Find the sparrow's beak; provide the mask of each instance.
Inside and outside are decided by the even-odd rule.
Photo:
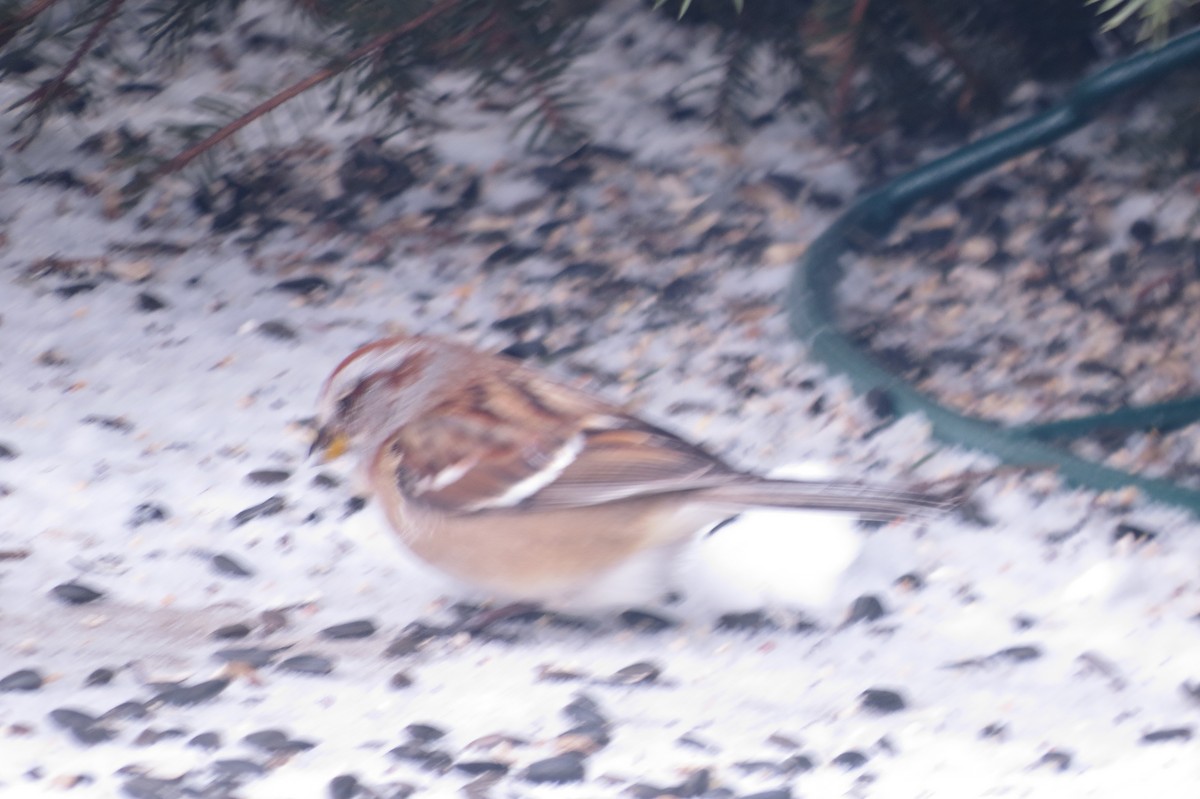
[[[346,452],[348,447],[348,442],[346,436],[327,427],[322,427],[318,432],[312,443],[308,454],[310,458],[317,454],[320,463],[324,463],[334,460]]]

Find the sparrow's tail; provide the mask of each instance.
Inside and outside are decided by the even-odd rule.
[[[901,517],[929,518],[952,508],[957,504],[954,499],[934,494],[888,486],[847,481],[763,479],[736,482],[703,489],[703,496],[715,504],[726,504],[742,507],[770,507],[853,513],[870,518],[886,520]]]

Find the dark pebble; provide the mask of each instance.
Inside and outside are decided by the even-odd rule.
[[[187,746],[213,751],[220,748],[222,744],[222,740],[220,734],[214,731],[206,731],[196,735],[187,742]]]
[[[254,576],[254,571],[243,564],[238,560],[232,556],[224,553],[219,553],[212,556],[211,562],[214,568],[218,573],[234,577],[242,578]]]
[[[657,682],[662,672],[660,666],[648,661],[640,661],[617,670],[607,681],[615,685],[645,685]]]
[[[624,628],[638,632],[651,634],[663,632],[678,626],[678,622],[670,618],[643,610],[632,609],[622,612],[617,619],[618,623]]]
[[[518,245],[510,242],[502,245],[491,253],[483,260],[482,267],[485,270],[493,269],[499,266],[518,263],[541,253],[537,248]]]
[[[608,725],[609,721],[600,708],[596,701],[585,695],[579,695],[563,708],[563,713],[574,722],[580,724]]]
[[[364,509],[367,504],[367,498],[359,496],[355,496],[347,499],[343,507],[341,518],[343,521],[351,517]]]
[[[265,337],[282,341],[287,341],[297,339],[297,332],[289,325],[283,321],[275,320],[268,320],[259,325],[256,332]]]
[[[329,281],[322,277],[314,275],[281,281],[274,286],[275,290],[302,296],[308,296],[320,291],[328,291],[331,287]]]
[[[443,772],[449,769],[453,762],[453,758],[447,753],[441,750],[429,748],[419,741],[411,741],[392,748],[388,753],[392,758],[411,762],[428,771]]]
[[[242,741],[256,748],[269,752],[278,751],[284,747],[289,740],[289,736],[281,730],[275,729],[266,729],[248,734],[242,738]]]
[[[48,714],[51,721],[61,728],[70,730],[85,727],[93,726],[98,722],[98,718],[89,713],[71,708],[58,708],[53,710]]]
[[[872,388],[864,395],[864,400],[872,414],[881,421],[892,420],[896,414],[895,403],[890,393],[883,389],[877,388]]]
[[[158,730],[151,728],[147,728],[140,733],[133,741],[134,744],[140,746],[149,746],[164,740],[168,740],[176,738],[181,738],[187,735],[187,731],[179,728],[174,728],[163,730]]]
[[[1182,727],[1160,729],[1145,733],[1140,739],[1140,743],[1144,744],[1148,744],[1177,741],[1190,741],[1193,736],[1193,729],[1189,726],[1180,726]]]
[[[596,261],[577,261],[567,265],[554,276],[554,280],[567,279],[596,280],[607,276],[611,270],[610,265]]]
[[[897,712],[906,708],[907,703],[901,694],[893,690],[873,688],[864,691],[860,696],[860,702],[863,709],[882,714]]]
[[[25,691],[35,691],[40,689],[44,683],[44,679],[38,671],[31,669],[23,669],[11,673],[0,679],[0,692]]]
[[[795,201],[806,186],[806,182],[803,178],[787,173],[773,172],[765,175],[764,182],[777,190],[786,200]]]
[[[101,667],[94,670],[86,677],[84,685],[87,687],[104,686],[109,684],[115,677],[116,672],[113,669]]]
[[[363,789],[355,775],[347,774],[335,776],[330,782],[328,788],[328,794],[331,799],[353,799],[363,793]]]
[[[805,773],[814,769],[815,764],[812,758],[806,755],[798,754],[786,758],[780,765],[780,770],[785,773],[791,774],[798,773]]]
[[[55,293],[60,296],[65,298],[69,298],[78,294],[91,292],[97,288],[99,283],[95,281],[81,281],[62,286],[55,289]]]
[[[53,587],[50,592],[55,598],[67,604],[78,605],[86,604],[98,600],[104,596],[103,592],[80,583],[68,582]]]
[[[425,743],[431,742],[442,738],[447,734],[444,730],[434,725],[423,723],[414,723],[409,725],[405,728],[405,732],[413,739]]]
[[[240,511],[232,519],[234,526],[241,526],[257,518],[275,515],[281,512],[286,507],[286,502],[283,496],[276,495],[263,502]]]
[[[851,770],[860,768],[868,762],[867,756],[855,750],[849,750],[838,755],[832,759],[831,763],[847,770]]]
[[[555,192],[565,192],[590,179],[593,173],[592,167],[586,164],[577,163],[569,164],[540,165],[533,168],[531,176],[549,190]]]
[[[286,470],[272,469],[262,469],[249,472],[245,478],[248,482],[258,485],[271,485],[284,482],[290,478],[291,472]]]
[[[136,506],[128,522],[129,526],[135,529],[144,525],[163,521],[169,518],[170,514],[166,507],[158,503],[146,502]]]
[[[148,313],[156,312],[168,307],[168,303],[156,295],[146,292],[140,292],[136,298],[136,309],[141,312]]]
[[[1141,544],[1154,540],[1157,536],[1156,532],[1128,523],[1119,523],[1116,528],[1113,535],[1113,541],[1117,542],[1124,538],[1130,538],[1134,543]]]
[[[1061,750],[1050,750],[1043,755],[1039,760],[1036,765],[1041,766],[1048,766],[1060,771],[1065,771],[1070,768],[1072,760],[1072,755],[1068,752]]]
[[[549,350],[545,343],[539,339],[528,340],[515,342],[504,348],[499,354],[519,360],[527,360],[533,358],[542,358],[549,354]]]
[[[595,752],[607,746],[611,741],[607,723],[588,722],[575,726],[558,736],[557,741],[560,749],[587,753]]]
[[[1007,733],[1007,725],[1001,722],[991,722],[980,730],[980,738],[994,738],[1001,739],[1005,737]]]
[[[462,761],[454,764],[454,769],[461,771],[470,776],[478,776],[482,774],[504,774],[508,772],[509,766],[503,763],[492,761]]]
[[[145,704],[133,700],[129,700],[118,704],[105,713],[102,717],[106,720],[142,719],[148,716],[149,712]]]
[[[717,621],[717,628],[721,630],[736,631],[759,632],[777,630],[779,625],[763,611],[750,611],[746,612],[727,613],[720,616]]]
[[[424,643],[442,635],[442,631],[419,622],[413,622],[406,627],[388,646],[385,651],[385,655],[389,657],[404,657],[418,652]]]
[[[877,597],[872,595],[863,595],[854,600],[846,619],[846,625],[864,621],[875,621],[887,614],[882,603]]]
[[[160,692],[153,698],[152,702],[180,706],[192,705],[212,699],[219,695],[230,684],[230,680],[226,678],[217,678],[186,686],[176,686]]]
[[[119,416],[108,416],[91,414],[86,416],[82,419],[82,423],[92,425],[96,425],[112,431],[123,433],[131,433],[134,429],[134,425],[126,418]]]
[[[216,776],[235,779],[245,777],[257,777],[265,774],[266,770],[262,765],[245,759],[225,759],[212,762],[210,767]]]
[[[377,630],[376,626],[371,620],[363,619],[333,625],[320,631],[319,635],[325,638],[334,640],[367,638],[375,634]]]
[[[305,674],[322,676],[332,673],[336,661],[326,656],[307,654],[302,654],[288,658],[280,663],[278,668],[288,671]]]
[[[399,690],[411,687],[414,683],[413,677],[405,671],[398,671],[389,680],[389,686],[393,689]]]
[[[73,739],[82,745],[89,746],[109,741],[116,737],[116,731],[102,725],[92,725],[94,726],[70,728],[70,733]]]
[[[130,778],[121,785],[122,794],[133,799],[177,799],[187,795],[182,785],[182,778],[172,779],[155,778],[140,775]]]
[[[222,640],[228,640],[241,639],[246,637],[250,634],[252,630],[251,626],[245,623],[235,623],[219,627],[211,633],[211,638]]]
[[[260,648],[252,647],[245,648],[233,648],[218,650],[212,657],[224,662],[233,662],[245,664],[255,668],[261,668],[274,662],[279,655],[291,647]]]
[[[0,443],[0,460],[14,460],[18,455],[18,451],[10,445],[4,443]]]
[[[527,781],[537,783],[561,783],[580,782],[585,778],[584,759],[579,753],[568,752],[541,760],[531,764],[521,774],[522,778]]]
[[[336,476],[328,473],[323,472],[317,474],[312,480],[312,484],[318,488],[327,489],[337,488],[342,482]]]
[[[1039,647],[1032,645],[1019,645],[1002,649],[990,656],[992,659],[1003,660],[1014,662],[1025,662],[1037,659],[1042,656],[1042,652]]]

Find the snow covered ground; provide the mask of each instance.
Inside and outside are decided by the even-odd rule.
[[[56,121],[24,152],[6,152],[0,184],[0,794],[139,797],[466,796],[1193,796],[1200,772],[1194,732],[1200,705],[1200,526],[1183,512],[1062,489],[1044,475],[1002,475],[980,485],[974,498],[986,522],[955,515],[867,530],[840,518],[747,518],[699,541],[679,570],[683,602],[658,610],[674,622],[654,631],[611,615],[587,622],[510,624],[492,639],[447,633],[460,592],[407,561],[372,504],[360,509],[352,464],[306,461],[315,396],[325,374],[358,344],[396,330],[445,334],[494,350],[520,343],[561,375],[586,383],[749,468],[807,464],[832,474],[902,482],[939,479],[989,462],[937,444],[916,418],[885,425],[792,341],[779,305],[794,259],[831,218],[829,196],[848,200],[859,190],[851,169],[798,114],[781,114],[734,147],[695,120],[668,121],[663,98],[708,63],[709,41],[627,4],[596,18],[593,47],[572,74],[590,89],[584,115],[602,146],[564,163],[526,152],[513,131],[517,117],[470,100],[463,79],[443,77],[442,131],[398,135],[381,150],[359,143],[370,125],[324,121],[313,99],[252,130],[212,168],[168,179],[136,209],[114,214],[109,199],[121,176],[76,146],[90,133],[195,118],[195,96],[285,84],[312,68],[295,54],[243,51],[232,73],[194,53],[185,80],[152,97],[120,95],[74,121]],[[353,151],[411,165],[416,184],[392,198],[379,188],[352,189],[340,169]],[[262,4],[247,4],[240,36],[289,28]],[[214,211],[192,202],[201,187],[217,198]],[[1147,535],[1116,535],[1123,522]],[[68,168],[73,181],[43,179]]]

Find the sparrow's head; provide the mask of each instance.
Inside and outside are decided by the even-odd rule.
[[[434,339],[400,336],[378,340],[361,347],[342,361],[325,381],[318,400],[317,434],[310,449],[310,455],[318,453],[323,461],[333,460],[349,450],[362,450],[379,445],[384,437],[418,412],[429,394],[430,386],[444,370],[444,343]]]

